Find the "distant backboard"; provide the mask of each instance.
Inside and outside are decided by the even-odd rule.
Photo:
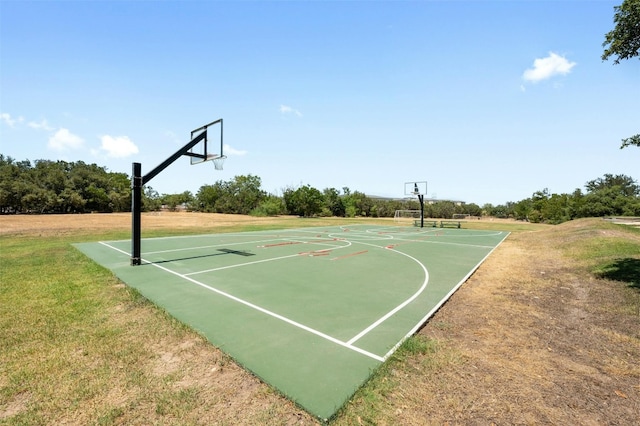
[[[189,150],[187,154],[190,158],[190,163],[193,165],[218,158],[223,157],[223,122],[222,118],[191,131],[190,139],[193,140],[204,133],[204,139]]]
[[[413,182],[405,182],[404,187],[404,196],[416,196],[420,195],[424,196],[427,192],[427,181],[415,181]]]

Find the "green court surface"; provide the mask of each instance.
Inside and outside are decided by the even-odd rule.
[[[111,270],[123,281],[176,318],[199,332],[250,371],[320,419],[329,419],[393,352],[405,338],[413,334],[451,295],[507,236],[507,232],[389,226],[351,225],[347,227],[328,227],[142,239],[142,266],[130,266],[130,240],[77,244],[77,248],[100,264]]]

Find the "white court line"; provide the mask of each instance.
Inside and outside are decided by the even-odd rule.
[[[352,344],[367,334],[389,318],[414,300],[426,289],[429,279],[429,274],[427,268],[420,261],[409,255],[396,250],[381,247],[366,243],[360,243],[363,244],[373,246],[392,251],[405,256],[418,263],[425,273],[425,278],[420,288],[410,297],[373,323],[351,339],[346,343]]]
[[[511,233],[507,232],[503,239],[479,261],[473,269],[458,282],[459,283],[448,292],[432,310],[427,313],[399,342],[384,355],[384,360],[388,359],[404,342],[404,341],[417,332],[420,327],[444,304],[471,276],[479,267],[497,248]]]
[[[297,322],[247,301],[215,288],[207,285],[185,275],[179,273],[157,264],[140,259],[143,261],[166,272],[177,276],[199,286],[251,308],[308,332],[334,343],[344,347],[381,362],[385,361],[382,357],[347,343],[307,326]],[[129,256],[129,253],[103,242],[99,243],[103,245],[126,255]]]

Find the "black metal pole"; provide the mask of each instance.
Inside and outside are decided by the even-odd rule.
[[[419,194],[418,196],[420,204],[421,218],[421,228],[425,227],[424,226],[424,196],[423,194]]]
[[[205,130],[197,136],[187,144],[181,148],[159,165],[153,169],[143,177],[142,176],[141,185],[147,184],[150,180],[183,155],[186,155],[206,159],[206,155],[196,154],[187,152],[198,143],[201,141],[206,139],[207,135],[207,130]]]
[[[132,181],[131,185],[132,191],[132,235],[131,266],[141,265],[141,213],[142,189],[144,185],[161,172],[176,160],[183,155],[197,157],[206,160],[207,158],[206,146],[204,154],[192,153],[188,151],[202,140],[206,141],[208,127],[218,123],[222,126],[222,119],[219,119],[191,132],[204,131],[194,138],[159,165],[143,176],[142,176],[140,163],[132,163]]]
[[[132,165],[132,202],[131,206],[132,214],[132,238],[131,261],[131,266],[140,265],[141,263],[141,211],[142,189],[142,183],[141,164],[133,162]]]

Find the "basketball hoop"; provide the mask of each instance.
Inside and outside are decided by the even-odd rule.
[[[211,159],[211,160],[213,163],[215,170],[223,170],[223,166],[226,159],[226,156],[222,155]]]

